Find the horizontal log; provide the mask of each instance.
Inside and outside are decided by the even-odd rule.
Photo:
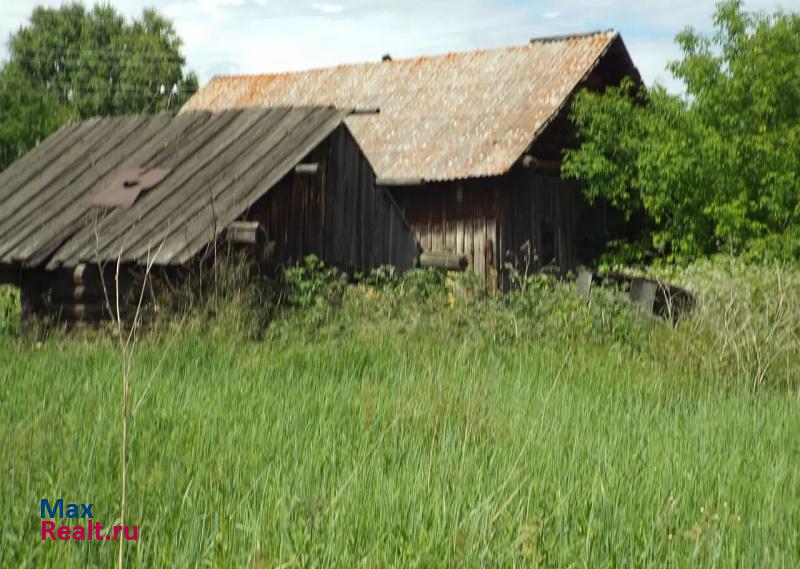
[[[295,168],[295,173],[301,175],[316,175],[319,169],[319,165],[318,161],[313,163],[304,163],[298,164]]]
[[[423,268],[436,268],[451,271],[463,271],[467,268],[468,264],[466,256],[454,253],[440,252],[423,252],[420,256],[420,266]]]
[[[74,285],[82,285],[96,283],[101,283],[104,279],[108,286],[112,286],[116,277],[117,268],[115,263],[108,263],[103,266],[101,276],[101,269],[98,265],[82,263],[70,269],[61,269],[51,273],[48,271],[45,276],[52,275],[52,282],[61,285],[73,284]],[[119,274],[121,283],[131,278],[125,266],[121,266]]]
[[[266,233],[259,222],[251,221],[237,221],[228,226],[226,233],[227,239],[232,242],[245,245],[258,245],[264,243],[266,237]]]
[[[117,290],[112,280],[108,285],[108,290],[104,291],[102,285],[97,284],[93,285],[55,286],[51,289],[51,296],[54,301],[67,302],[105,302],[107,298],[113,302],[117,294]],[[133,290],[132,283],[121,283],[119,290],[120,298],[124,299]]]
[[[105,285],[110,294],[117,289],[116,276],[113,272],[107,271],[102,278],[97,273],[87,276],[86,273],[76,276],[73,272],[56,274],[49,277],[46,275],[43,279],[47,287],[55,291],[63,292],[73,290],[79,287],[83,288],[87,294],[94,294],[103,295],[103,289]],[[140,278],[135,278],[126,271],[120,270],[119,287],[121,293],[126,292],[142,282]]]
[[[92,303],[59,303],[55,304],[50,304],[41,309],[37,310],[40,314],[53,317],[60,321],[97,321],[109,318],[109,314],[104,304]]]
[[[550,160],[538,158],[531,155],[524,155],[522,161],[523,167],[540,171],[560,171],[562,163],[561,160],[555,159],[550,159]]]

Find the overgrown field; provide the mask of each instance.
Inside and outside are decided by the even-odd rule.
[[[444,283],[432,275],[413,275],[398,282],[376,275],[365,285],[343,288],[324,275],[295,272],[285,301],[294,306],[254,332],[253,303],[231,298],[211,316],[194,315],[161,323],[143,334],[134,358],[128,523],[139,525],[140,542],[128,544],[128,567],[797,567],[800,560],[800,432],[798,272],[779,268],[736,267],[724,263],[685,270],[674,277],[702,294],[696,314],[674,326],[634,316],[615,291],[597,290],[588,304],[576,298],[569,286],[526,278],[522,291],[501,297],[486,297],[464,282]],[[119,510],[121,361],[114,339],[95,334],[54,335],[40,343],[20,337],[13,310],[0,311],[0,562],[3,567],[110,567],[117,557],[114,543],[41,543],[39,500],[44,497],[94,503],[95,520],[112,525]]]

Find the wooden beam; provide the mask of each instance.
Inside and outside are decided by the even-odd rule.
[[[230,224],[226,231],[226,236],[228,240],[235,243],[254,246],[264,241],[265,233],[259,222],[255,221],[237,221]]]
[[[539,171],[546,171],[550,172],[555,171],[560,171],[562,163],[561,159],[546,159],[538,158],[529,154],[527,154],[522,157],[522,166],[527,169],[531,169]]]
[[[317,175],[319,168],[319,162],[314,162],[312,163],[302,163],[297,165],[294,170],[295,174],[304,175]]]
[[[410,186],[419,185],[423,184],[424,180],[420,178],[376,178],[376,186]]]
[[[420,256],[420,266],[423,268],[436,268],[451,271],[464,271],[468,264],[466,256],[459,254],[440,252],[423,252]]]

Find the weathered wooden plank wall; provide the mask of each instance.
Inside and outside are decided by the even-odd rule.
[[[497,185],[500,179],[484,180],[470,180],[397,188],[393,189],[392,194],[409,222],[423,250],[435,252],[448,252],[466,255],[468,262],[468,269],[474,272],[488,283],[492,280],[492,276],[498,269],[497,263],[499,246],[497,239],[497,217],[499,205]]]
[[[537,270],[545,266],[557,266],[562,272],[574,269],[577,263],[575,240],[576,203],[580,198],[578,192],[573,183],[563,180],[557,174],[545,174],[528,169],[520,169],[511,176],[503,233],[505,254],[520,263],[525,263],[525,253],[528,243],[533,257],[530,269]]]
[[[392,265],[402,273],[416,265],[420,249],[414,234],[391,195],[385,188],[376,186],[374,172],[346,127],[342,126],[329,137],[324,221],[325,239],[323,246],[323,257],[327,262],[349,270],[365,272],[382,265]]]
[[[420,252],[414,235],[388,191],[375,185],[374,172],[345,127],[341,126],[328,140],[302,161],[320,164],[316,174],[290,173],[250,209],[245,218],[261,222],[265,226],[269,240],[275,242],[275,261],[283,263],[295,262],[310,254],[318,255],[326,264],[337,266],[349,272],[365,272],[382,265],[392,265],[402,272],[414,266]]]
[[[503,177],[394,188],[393,194],[414,231],[424,251],[457,253],[467,256],[469,269],[482,278],[490,287],[502,282],[506,262],[523,262],[527,243],[532,254],[530,270],[539,270],[543,265],[554,264],[564,271],[574,269],[576,262],[574,239],[577,191],[572,183],[560,179],[558,175],[543,174],[530,169],[520,168]],[[552,230],[551,239],[545,234]]]

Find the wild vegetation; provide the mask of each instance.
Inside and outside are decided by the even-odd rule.
[[[683,262],[716,253],[741,254],[753,258],[800,259],[800,154],[796,151],[800,138],[800,13],[782,12],[771,14],[744,12],[741,0],[730,0],[717,5],[714,34],[707,36],[689,28],[676,37],[683,57],[670,65],[670,72],[685,85],[685,94],[675,95],[658,86],[641,88],[630,81],[603,94],[582,93],[576,100],[572,114],[582,143],[578,149],[567,153],[563,173],[580,181],[591,198],[605,198],[631,215],[644,215],[648,229],[637,242],[621,244],[614,253],[629,262],[660,258]]]
[[[694,313],[673,323],[638,316],[615,289],[595,289],[588,302],[577,297],[571,285],[538,276],[518,277],[520,288],[508,295],[488,295],[468,279],[452,279],[435,272],[414,272],[400,279],[378,270],[351,287],[313,259],[289,273],[280,289],[231,285],[252,280],[220,277],[206,307],[182,318],[158,317],[142,332],[132,365],[128,504],[125,523],[139,523],[141,539],[125,546],[128,567],[232,566],[583,566],[587,567],[794,566],[800,561],[800,472],[797,468],[800,391],[800,273],[780,265],[748,266],[732,260],[711,261],[669,276],[698,290],[702,303]],[[5,513],[0,566],[108,567],[115,559],[116,547],[102,543],[56,544],[39,541],[38,501],[42,496],[94,502],[97,520],[112,524],[118,512],[121,361],[113,336],[90,331],[55,334],[40,342],[20,336],[13,309],[4,308],[0,346],[0,506]],[[263,315],[266,301],[274,308],[266,327]]]

